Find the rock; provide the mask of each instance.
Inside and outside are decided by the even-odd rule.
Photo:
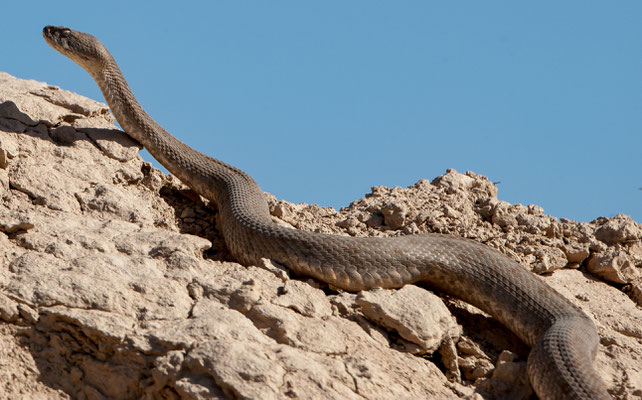
[[[21,80],[0,72],[0,365],[0,398],[144,398],[274,398],[500,398],[529,396],[523,369],[527,353],[516,337],[482,312],[453,300],[444,301],[419,286],[348,294],[306,277],[293,278],[276,263],[266,259],[265,265],[245,267],[231,260],[215,221],[217,212],[173,177],[164,175],[137,157],[138,145],[117,129],[106,105],[40,82]],[[636,398],[642,385],[641,250],[639,224],[623,216],[583,223],[547,216],[539,206],[510,205],[497,199],[497,186],[481,175],[450,170],[432,181],[422,180],[407,188],[373,187],[371,192],[342,210],[281,201],[267,195],[273,218],[279,224],[312,231],[355,236],[396,236],[409,233],[442,232],[484,242],[546,276],[541,277],[595,319],[601,338],[595,365],[615,399]],[[617,281],[623,292],[601,280]]]
[[[570,263],[574,265],[578,265],[588,258],[590,254],[590,250],[588,244],[573,243],[564,246],[562,250],[568,261]]]
[[[4,232],[8,234],[14,233],[20,231],[26,231],[34,228],[34,225],[28,215],[25,215],[18,212],[8,210],[6,211],[4,209],[0,215],[0,231]]]
[[[631,298],[637,305],[642,307],[642,278],[638,279],[637,279],[631,283],[630,296]]]
[[[604,280],[621,284],[632,282],[642,277],[642,252],[636,252],[637,254],[632,254],[628,251],[621,249],[608,248],[603,252],[592,255],[589,259],[587,265],[588,271],[595,275],[600,277]]]
[[[601,218],[595,221],[599,226],[595,231],[595,238],[609,245],[613,245],[619,243],[634,242],[642,240],[642,228],[629,217],[621,214],[619,214],[610,219]]]
[[[462,337],[457,344],[457,348],[459,357],[457,361],[463,376],[470,381],[475,381],[481,378],[488,377],[491,375],[494,367],[490,358],[482,349],[480,345],[472,341],[470,338]]]
[[[4,294],[0,294],[0,319],[7,322],[14,322],[19,316],[19,309],[17,304]]]
[[[448,338],[458,337],[461,332],[456,322],[440,298],[413,285],[407,285],[402,288],[394,291],[381,289],[360,292],[356,300],[366,318],[387,329],[396,331],[402,338],[419,346],[418,354],[432,353]],[[407,306],[413,303],[413,307]]]
[[[535,255],[538,261],[533,266],[533,271],[537,273],[549,273],[557,269],[565,268],[569,260],[564,252],[558,248],[550,247],[545,247],[535,251]]]
[[[519,357],[508,351],[503,351],[499,356],[496,367],[494,369],[490,378],[480,379],[478,387],[480,391],[493,394],[498,397],[509,399],[530,399],[533,393],[532,389],[526,377],[526,361],[519,361]]]
[[[404,226],[405,218],[407,214],[407,210],[406,206],[401,203],[390,202],[383,207],[381,211],[383,215],[384,224],[388,226],[390,229],[395,230],[400,228]]]

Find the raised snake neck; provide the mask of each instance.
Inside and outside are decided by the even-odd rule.
[[[446,235],[431,234],[386,238],[349,237],[315,233],[281,227],[272,222],[263,192],[251,177],[242,171],[192,149],[169,134],[146,113],[135,98],[113,57],[95,37],[63,27],[48,26],[43,29],[43,36],[50,45],[88,71],[100,88],[118,122],[128,135],[140,142],[160,163],[196,192],[214,202],[218,206],[224,239],[232,255],[245,266],[260,263],[263,257],[284,265],[297,274],[309,276],[346,290],[355,291],[378,287],[397,288],[410,283],[422,282],[474,305],[496,318],[532,348],[528,358],[527,369],[530,383],[541,399],[610,399],[609,395],[592,365],[599,339],[594,325],[587,315],[523,267],[495,250],[473,241]]]

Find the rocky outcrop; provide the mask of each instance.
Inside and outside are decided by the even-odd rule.
[[[0,398],[242,398],[246,399],[525,398],[532,395],[524,374],[527,348],[508,330],[473,307],[411,284],[401,289],[352,293],[342,292],[306,277],[293,277],[267,260],[263,265],[244,267],[230,259],[216,224],[216,209],[178,182],[138,158],[139,146],[117,129],[105,105],[39,82],[20,80],[0,72],[0,244],[2,251],[0,278]],[[347,235],[390,236],[438,231],[485,242],[519,261],[584,310],[597,324],[601,341],[595,364],[615,399],[642,398],[642,227],[624,215],[583,223],[547,216],[539,206],[512,205],[497,199],[497,187],[482,176],[450,170],[432,181],[421,181],[408,188],[373,187],[372,192],[341,211],[311,205],[286,203],[267,195],[276,221],[301,229]]]

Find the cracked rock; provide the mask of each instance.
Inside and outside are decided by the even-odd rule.
[[[419,346],[418,354],[431,353],[436,350],[447,337],[457,337],[460,333],[460,328],[440,298],[413,285],[407,285],[398,290],[390,290],[378,289],[360,292],[356,301],[366,318],[388,329],[396,331],[404,339]]]

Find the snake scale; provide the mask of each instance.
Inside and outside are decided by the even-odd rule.
[[[264,194],[252,178],[242,171],[190,148],[168,133],[146,113],[135,98],[113,57],[100,41],[91,35],[62,27],[46,26],[43,35],[48,44],[86,70],[98,85],[117,120],[126,133],[139,142],[164,166],[195,191],[217,204],[225,242],[234,258],[245,265],[259,264],[262,258],[270,259],[286,266],[296,274],[310,276],[344,290],[357,291],[378,287],[397,288],[410,283],[422,282],[474,305],[493,316],[512,331],[531,348],[527,363],[527,373],[531,384],[540,399],[610,399],[609,394],[592,365],[599,339],[595,326],[586,314],[523,267],[495,250],[474,241],[446,235],[431,234],[384,238],[372,237],[349,237],[308,232],[279,226],[272,222]]]

